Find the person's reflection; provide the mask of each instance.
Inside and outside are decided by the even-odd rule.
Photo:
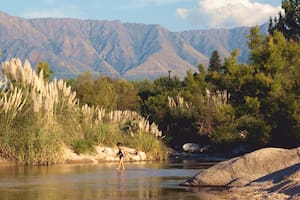
[[[126,186],[125,188],[126,180],[126,172],[122,170],[120,171],[119,169],[117,176],[118,174],[118,181],[117,188],[118,192],[117,193],[118,199],[121,199],[126,197]]]

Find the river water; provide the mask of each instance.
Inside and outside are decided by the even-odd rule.
[[[204,189],[183,187],[178,185],[193,176],[198,172],[203,169],[213,165],[215,163],[209,163],[186,161],[180,162],[156,162],[134,163],[125,163],[126,170],[120,172],[116,168],[118,163],[108,163],[89,165],[62,165],[35,167],[13,166],[4,166],[0,167],[0,200],[75,200],[116,199],[120,200],[151,199],[173,199],[178,200],[189,199],[204,199],[201,197],[205,194]]]

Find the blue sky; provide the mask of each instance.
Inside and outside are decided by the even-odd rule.
[[[179,31],[199,29],[220,28],[229,28],[241,26],[252,26],[268,22],[270,16],[274,16],[278,14],[281,4],[281,0],[25,0],[2,0],[0,3],[0,10],[5,12],[10,15],[28,18],[53,17],[61,18],[66,17],[84,19],[109,20],[119,20],[123,22],[127,22],[151,24],[159,24],[172,31]]]

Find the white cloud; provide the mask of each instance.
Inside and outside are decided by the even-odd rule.
[[[179,15],[182,19],[186,19],[188,17],[189,11],[188,9],[182,8],[178,8],[176,11],[177,15]]]
[[[216,28],[225,27],[227,28],[241,26],[250,26],[259,25],[263,23],[267,22],[270,16],[276,16],[281,8],[279,7],[275,7],[269,4],[260,3],[256,1],[246,0],[199,0],[198,6],[190,9],[180,8],[176,9],[176,13],[182,20],[187,20],[195,25],[203,27],[212,28]]]

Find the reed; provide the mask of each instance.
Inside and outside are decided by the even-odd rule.
[[[206,89],[206,97],[210,104],[217,108],[219,107],[220,108],[225,106],[229,104],[230,97],[230,93],[226,90],[222,91],[217,91],[214,93],[213,93],[208,89]]]
[[[5,123],[8,124],[12,123],[13,120],[16,116],[19,111],[21,111],[26,102],[26,98],[23,98],[23,94],[21,90],[17,88],[16,88],[11,92],[3,92],[0,97],[0,114],[3,114],[5,119],[4,120]]]
[[[95,145],[101,144],[112,145],[119,141],[132,147],[136,147],[149,152],[157,152],[160,144],[159,139],[162,135],[156,124],[150,122],[135,112],[131,111],[115,111],[107,112],[103,108],[84,106],[80,107],[75,93],[67,85],[65,81],[56,79],[45,83],[42,70],[38,75],[33,69],[27,59],[23,64],[19,58],[15,58],[2,63],[2,70],[4,77],[0,82],[0,156],[3,156],[20,164],[49,164],[61,161],[62,157],[61,147],[64,145],[71,146],[75,151],[79,153],[87,151],[92,151]],[[131,131],[130,136],[124,128],[129,126]]]
[[[178,108],[189,109],[191,107],[191,103],[187,102],[186,102],[184,98],[180,96],[177,96],[175,100],[174,98],[168,96],[168,104],[169,108],[173,109]]]
[[[208,89],[206,89],[206,94],[203,102],[201,103],[212,106],[217,109],[222,109],[222,107],[229,105],[230,95],[227,90],[221,91],[217,91],[213,93]],[[192,103],[190,102],[186,102],[184,98],[180,96],[177,96],[176,99],[172,98],[173,97],[168,97],[168,104],[169,108],[174,109],[180,108],[184,109],[188,109],[192,107]]]
[[[1,123],[6,124],[2,128],[4,129],[6,140],[10,147],[14,152],[14,160],[19,163],[23,164],[38,163],[50,163],[59,161],[60,155],[60,148],[63,142],[60,135],[64,129],[58,120],[59,116],[71,110],[76,112],[76,105],[77,101],[75,98],[76,94],[71,92],[71,88],[67,87],[63,81],[54,80],[48,83],[44,82],[43,73],[36,74],[27,59],[23,65],[20,59],[15,58],[2,63],[2,71],[5,79],[1,83],[1,96],[0,105]]]

